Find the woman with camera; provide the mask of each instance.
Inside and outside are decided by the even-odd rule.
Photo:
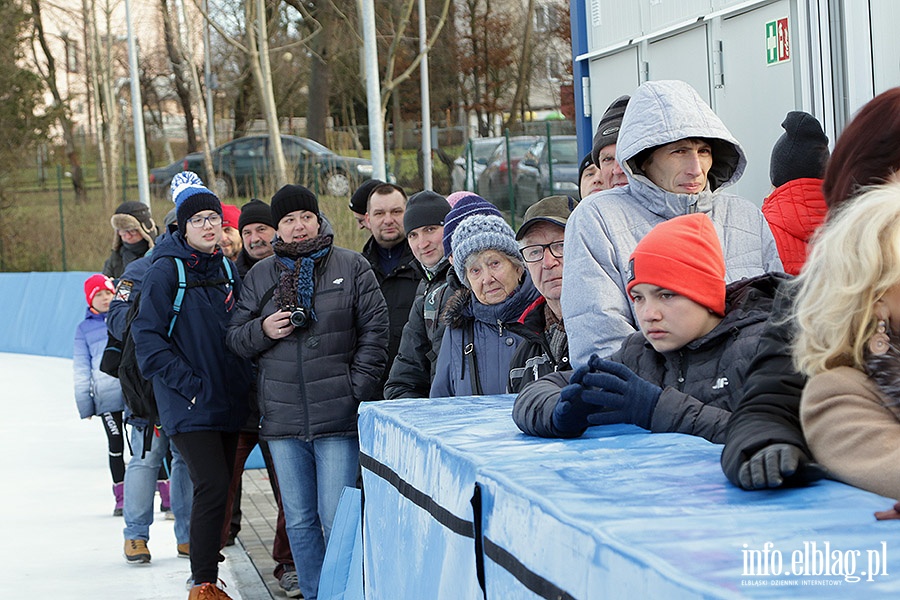
[[[228,330],[227,344],[234,352],[257,362],[261,438],[268,441],[281,490],[287,532],[302,593],[306,599],[315,599],[326,544],[343,486],[355,486],[358,466],[357,406],[372,396],[386,366],[389,325],[386,304],[369,263],[357,252],[333,246],[332,230],[319,212],[317,197],[308,189],[299,185],[285,185],[273,196],[271,206],[278,233],[273,246],[275,254],[257,263],[245,277],[244,288]]]

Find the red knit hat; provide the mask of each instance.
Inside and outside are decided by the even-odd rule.
[[[238,230],[241,211],[237,206],[222,203],[222,214],[223,218],[222,223],[222,227],[231,227]]]
[[[87,279],[84,284],[84,290],[86,299],[89,306],[91,305],[95,295],[100,291],[105,290],[115,294],[115,288],[111,279],[102,274],[94,274]]]
[[[637,245],[631,256],[630,265],[630,279],[627,285],[628,293],[635,285],[644,283],[654,285],[680,294],[709,309],[721,317],[725,314],[725,265],[721,245],[713,224],[706,214],[696,213],[674,218],[656,225]]]

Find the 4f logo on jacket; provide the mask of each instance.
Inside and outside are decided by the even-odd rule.
[[[713,390],[717,390],[724,389],[729,383],[727,377],[719,377],[715,382],[712,387]]]

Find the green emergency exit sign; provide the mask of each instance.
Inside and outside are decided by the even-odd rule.
[[[779,64],[790,60],[790,42],[789,35],[788,18],[785,17],[780,19],[766,23],[766,59],[767,65]]]

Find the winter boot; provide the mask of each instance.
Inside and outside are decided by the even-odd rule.
[[[157,488],[160,498],[160,511],[166,513],[171,511],[170,496],[170,480],[159,480],[157,483]]]
[[[124,483],[120,482],[113,485],[113,490],[115,501],[114,516],[123,516],[124,496]]]

